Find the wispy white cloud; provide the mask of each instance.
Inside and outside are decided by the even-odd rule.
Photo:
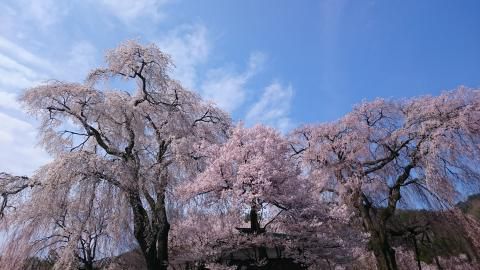
[[[13,93],[2,91],[0,91],[0,109],[15,110],[20,110],[21,108],[19,104],[16,100],[16,95]]]
[[[2,9],[5,9],[5,13],[2,12],[2,22],[8,25],[24,26],[25,25],[32,25],[35,29],[43,31],[48,31],[50,27],[59,22],[69,13],[70,7],[70,1],[42,0],[37,1],[21,0],[7,0],[7,2],[2,4]]]
[[[247,94],[247,90],[246,86],[250,79],[260,71],[265,61],[265,54],[258,52],[256,52],[251,54],[246,70],[240,73],[228,70],[224,68],[213,69],[208,72],[206,79],[202,84],[201,89],[201,93],[205,98],[213,101],[223,109],[231,113],[244,104]]]
[[[45,29],[56,23],[60,21],[60,19],[67,15],[69,11],[69,7],[67,1],[45,0],[40,1],[19,1],[23,2],[22,9],[26,10],[26,16],[31,19],[36,23],[40,25],[42,29]]]
[[[246,101],[252,98],[255,92],[248,90],[248,85],[253,77],[263,69],[266,61],[266,55],[260,51],[251,53],[245,70],[240,72],[236,71],[224,64],[220,67],[207,70],[206,76],[199,76],[199,67],[208,60],[212,45],[209,39],[207,28],[199,23],[194,25],[182,25],[169,32],[161,39],[156,42],[161,49],[171,55],[176,65],[172,75],[188,88],[193,90],[198,89],[200,93],[205,99],[213,101],[223,109],[231,113],[245,105]],[[272,83],[265,91],[260,99],[248,113],[248,122],[263,122],[285,130],[291,125],[288,116],[290,100],[293,92],[291,86],[285,88],[277,83]]]
[[[244,104],[247,98],[248,93],[247,86],[252,77],[262,70],[266,58],[265,54],[258,52],[251,53],[246,67],[244,71],[239,72],[226,65],[221,65],[220,67],[207,69],[205,77],[199,74],[200,67],[208,60],[212,47],[207,28],[201,24],[193,24],[189,25],[183,25],[176,27],[156,42],[160,49],[171,55],[176,67],[172,72],[172,76],[179,81],[186,87],[192,90],[196,90],[205,98],[214,102],[222,108],[230,112],[234,111]]]
[[[0,85],[3,89],[16,90],[29,87],[45,79],[46,75],[52,68],[50,62],[36,56],[27,50],[16,44],[0,36]]]
[[[57,75],[63,79],[73,81],[82,81],[90,70],[94,67],[97,61],[97,50],[90,42],[86,41],[81,41],[76,43],[75,43],[68,54],[68,59],[64,65],[60,64],[58,65],[63,67],[57,71]]]
[[[51,62],[35,55],[20,45],[18,45],[5,38],[0,36],[0,132],[0,171],[5,171],[17,174],[30,174],[41,165],[48,161],[49,157],[41,148],[36,146],[36,130],[33,124],[22,120],[26,116],[22,114],[20,104],[15,100],[19,90],[35,85],[46,79],[53,70]]]
[[[193,89],[197,86],[198,80],[197,74],[199,65],[203,64],[208,58],[211,46],[208,36],[208,30],[204,25],[198,24],[192,25],[182,25],[169,32],[162,38],[156,42],[161,50],[166,52],[171,55],[176,66],[176,67],[173,71],[173,76],[180,81],[188,88]]]
[[[16,71],[20,72],[24,74],[29,77],[34,77],[36,76],[36,72],[35,72],[30,68],[26,66],[21,64],[15,60],[4,54],[0,53],[0,58],[1,68],[5,70]]]
[[[3,68],[0,68],[0,86],[11,89],[23,89],[32,86],[37,83],[40,82],[39,78],[41,78],[37,75],[33,75],[35,76],[31,77],[17,70],[11,70]]]
[[[32,53],[21,46],[9,40],[4,37],[0,36],[0,52],[2,52],[10,57],[19,63],[51,71],[53,70],[53,66],[47,60],[40,57]]]
[[[247,124],[261,123],[275,127],[285,133],[292,126],[292,122],[289,116],[293,94],[293,89],[291,85],[285,86],[278,82],[274,82],[266,87],[260,99],[251,107],[246,116],[246,120]]]
[[[250,55],[248,64],[248,68],[247,73],[253,73],[248,76],[252,76],[254,75],[263,69],[264,65],[266,61],[266,54],[262,52],[256,51],[257,52],[252,52]]]
[[[5,55],[0,52],[0,87],[7,89],[20,89],[24,88],[29,87],[39,82],[44,76],[28,67]]]
[[[0,151],[0,171],[3,171],[21,175],[28,175],[32,173],[42,165],[46,163],[50,158],[45,152],[34,143],[36,131],[34,126],[29,123],[7,114],[0,112],[0,121],[1,125],[0,132],[0,147],[3,151]]]
[[[34,54],[21,46],[14,43],[0,35],[0,86],[5,90],[15,91],[33,86],[52,78],[77,81],[82,80],[89,70],[94,67],[97,60],[97,50],[91,42],[83,41],[76,42],[64,56],[64,58],[58,59],[45,59]]]
[[[165,5],[172,1],[168,0],[104,0],[99,1],[104,8],[122,21],[127,24],[131,23],[136,20],[142,18],[147,18],[156,21],[163,19],[166,15],[163,9]]]

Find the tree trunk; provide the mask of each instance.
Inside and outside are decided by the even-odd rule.
[[[138,194],[131,194],[129,198],[134,217],[134,235],[139,244],[141,250],[146,262],[148,270],[166,270],[168,266],[168,237],[170,226],[167,220],[165,205],[163,201],[158,201],[157,204],[155,213],[152,213],[152,217],[153,221],[151,221],[144,207]]]
[[[162,226],[158,232],[155,238],[152,242],[148,244],[146,248],[141,248],[143,255],[144,255],[148,270],[166,270],[168,266],[168,240],[169,226],[167,222],[166,226]]]
[[[377,232],[372,232],[371,244],[376,260],[378,270],[397,270],[398,268],[396,262],[395,254],[395,250],[390,246],[387,236],[385,232],[381,232],[375,231]]]
[[[254,234],[259,234],[263,232],[260,223],[257,211],[257,204],[253,203],[251,207],[250,214],[250,218],[251,232]],[[267,254],[267,250],[265,246],[260,246],[256,248],[256,252],[258,256],[256,256],[258,261],[267,260],[268,258]]]
[[[154,268],[157,269],[167,269],[168,263],[168,237],[170,226],[168,222],[165,222],[164,226],[161,227],[158,233],[157,238],[156,245],[157,251],[156,253],[157,257],[157,261],[161,263],[161,268]]]
[[[157,261],[160,261],[161,267],[156,269],[167,269],[168,265],[168,238],[170,227],[167,217],[165,201],[165,196],[163,192],[157,196],[156,214],[156,218],[158,221],[158,225],[157,223],[158,229],[156,239],[156,249]]]
[[[370,243],[376,259],[377,265],[377,270],[397,270],[398,268],[396,262],[395,254],[395,250],[391,246],[389,242],[386,226],[386,221],[381,221],[371,216],[372,206],[364,194],[357,190],[354,195],[355,205],[360,211],[361,216],[364,227],[366,231],[370,233]]]
[[[94,269],[93,266],[93,262],[86,262],[85,265],[85,270],[93,270]]]
[[[417,242],[416,237],[414,234],[412,238],[413,241],[415,254],[415,258],[417,262],[417,264],[418,270],[422,270],[420,258],[420,255]]]
[[[152,245],[148,251],[143,252],[148,270],[165,270],[167,269],[167,265],[165,261],[161,260],[158,255],[154,245],[153,246]]]
[[[260,225],[258,217],[257,208],[255,204],[251,206],[250,215],[250,221],[251,229],[252,233],[256,234],[260,232]]]

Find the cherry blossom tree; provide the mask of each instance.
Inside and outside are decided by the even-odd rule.
[[[227,141],[223,145],[206,144],[198,145],[198,155],[206,157],[207,165],[202,173],[191,182],[187,182],[179,191],[179,196],[191,200],[194,216],[203,216],[201,223],[198,219],[182,224],[178,228],[191,231],[194,238],[187,239],[182,236],[182,240],[190,240],[190,246],[196,246],[194,253],[204,260],[211,260],[220,256],[225,252],[248,247],[257,242],[260,254],[265,258],[265,247],[259,241],[265,237],[250,237],[249,241],[239,233],[256,236],[264,234],[268,227],[272,226],[279,216],[287,215],[290,210],[295,207],[300,197],[295,195],[303,189],[303,184],[300,178],[300,169],[298,165],[290,156],[290,150],[288,142],[280,133],[272,128],[259,125],[251,128],[246,128],[241,123],[233,129]],[[250,226],[246,228],[242,226],[247,219]]]
[[[77,181],[64,181],[59,178],[44,183],[41,179],[36,180],[25,177],[16,177],[2,173],[0,180],[4,183],[12,184],[3,189],[5,207],[2,222],[0,227],[6,229],[8,242],[4,243],[1,269],[12,269],[23,268],[31,256],[50,254],[55,254],[54,269],[70,269],[81,265],[87,270],[92,269],[100,251],[102,256],[111,255],[107,252],[111,249],[110,238],[114,236],[116,220],[115,208],[109,208],[110,204],[114,203],[112,190],[93,179],[82,178]],[[14,194],[21,195],[20,198],[10,197]],[[36,177],[40,176],[42,172],[38,172]]]
[[[301,264],[314,266],[325,265],[329,258],[332,263],[340,262],[338,258],[343,257],[344,262],[348,261],[350,244],[355,245],[360,242],[346,240],[359,240],[359,235],[348,229],[344,211],[338,207],[327,207],[326,203],[315,194],[313,185],[306,179],[298,157],[293,149],[289,140],[272,128],[259,125],[246,129],[241,123],[231,131],[228,141],[221,145],[198,146],[198,155],[205,156],[207,161],[206,168],[191,183],[187,182],[182,188],[178,189],[180,197],[191,199],[194,214],[189,216],[189,221],[178,225],[175,234],[180,250],[192,250],[196,260],[215,260],[229,252],[242,249],[257,249],[259,256],[252,259],[258,263],[265,263],[266,248],[282,248],[284,258],[294,260]],[[241,226],[247,219],[250,227]]]
[[[355,107],[353,111],[336,122],[304,127],[296,131],[297,144],[296,151],[302,155],[321,190],[333,200],[338,199],[346,203],[354,209],[362,221],[365,229],[370,235],[370,243],[377,260],[378,269],[397,269],[394,250],[389,241],[388,223],[401,202],[404,206],[439,208],[444,207],[458,200],[460,195],[472,187],[478,187],[480,172],[476,166],[480,160],[480,91],[461,88],[454,91],[444,93],[437,97],[429,96],[397,101],[380,99],[363,103]]]
[[[27,90],[20,99],[29,112],[40,120],[39,136],[44,147],[55,159],[31,178],[42,183],[42,188],[51,187],[54,191],[47,200],[61,204],[62,198],[83,194],[84,189],[101,186],[109,190],[112,199],[106,201],[114,208],[116,220],[114,231],[120,231],[124,228],[133,227],[133,234],[144,256],[149,269],[166,269],[168,262],[168,238],[170,227],[167,214],[168,195],[178,183],[194,176],[203,160],[193,155],[191,146],[197,142],[214,143],[223,141],[230,124],[229,116],[211,104],[202,101],[198,95],[183,88],[177,81],[170,79],[168,72],[172,66],[170,58],[154,45],[143,46],[133,41],[128,41],[108,52],[106,57],[107,67],[93,70],[83,84],[52,81]],[[99,87],[114,84],[119,80],[133,81],[136,89],[124,91],[105,89],[100,91]],[[37,196],[33,193],[28,205],[42,202],[37,200],[49,196],[45,191]],[[104,192],[91,191],[86,196],[97,197],[92,195],[107,196]],[[102,197],[98,203],[104,202]]]
[[[231,135],[226,143],[221,145],[210,145],[201,150],[202,155],[208,157],[209,166],[197,177],[193,183],[186,185],[183,191],[186,196],[199,196],[207,194],[212,196],[202,198],[208,200],[228,200],[240,211],[247,210],[250,228],[243,231],[255,234],[263,233],[273,220],[267,221],[262,225],[259,214],[262,210],[267,212],[266,207],[270,207],[269,211],[275,216],[296,206],[301,199],[296,195],[300,193],[304,185],[300,177],[300,168],[296,162],[290,158],[291,151],[288,141],[274,129],[260,125],[250,128],[244,128],[241,124],[233,129]]]

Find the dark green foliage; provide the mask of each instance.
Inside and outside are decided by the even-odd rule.
[[[477,194],[469,196],[467,200],[458,204],[458,207],[465,213],[470,215],[474,217],[479,221],[480,221],[480,194]]]
[[[437,212],[422,210],[398,210],[396,214],[389,224],[390,233],[395,246],[403,246],[415,252],[418,260],[431,264],[438,264],[437,257],[443,257],[458,256],[462,254],[466,255],[469,261],[478,261],[480,257],[479,251],[475,249],[473,243],[458,217],[447,211],[443,212]],[[470,196],[467,201],[461,203],[457,206],[465,213],[473,216],[480,221],[480,195]]]

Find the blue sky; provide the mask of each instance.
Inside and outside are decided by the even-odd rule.
[[[34,120],[25,115],[14,98],[23,89],[51,78],[80,82],[91,67],[103,64],[103,53],[126,39],[137,39],[144,43],[155,42],[163,50],[172,55],[177,67],[172,75],[189,88],[214,101],[233,115],[236,120],[244,120],[248,125],[261,122],[286,131],[304,123],[329,121],[334,120],[350,110],[354,104],[377,97],[398,98],[437,93],[463,85],[477,89],[480,84],[480,1],[386,1],[373,0],[357,1],[337,0],[317,1],[247,0],[239,1],[133,0],[36,1],[14,0],[1,0],[0,17],[0,149],[0,170],[20,174],[29,174],[50,159],[36,144]]]

